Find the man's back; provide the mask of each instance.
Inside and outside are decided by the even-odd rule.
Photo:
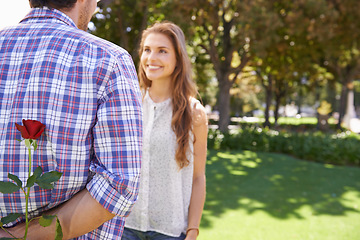
[[[107,210],[121,216],[127,215],[136,197],[139,169],[141,126],[141,98],[138,89],[136,73],[131,58],[126,51],[76,28],[70,18],[56,10],[36,9],[18,26],[0,31],[0,181],[7,181],[7,172],[13,173],[25,182],[27,167],[27,150],[14,139],[21,139],[20,133],[15,130],[15,123],[21,123],[22,119],[31,119],[40,121],[46,125],[46,131],[38,142],[39,146],[33,157],[33,169],[40,165],[45,172],[55,170],[63,173],[62,177],[52,190],[46,190],[35,187],[31,194],[32,200],[29,208],[33,216],[64,202],[85,187],[98,202],[111,202],[103,205]],[[0,196],[0,218],[12,212],[24,212],[23,201],[20,193]],[[127,198],[124,204],[124,194]]]

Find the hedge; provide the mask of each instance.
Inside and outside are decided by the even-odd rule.
[[[233,150],[237,149],[266,152],[284,153],[301,159],[318,162],[339,165],[349,165],[360,166],[360,135],[349,131],[338,133],[324,133],[319,131],[315,132],[287,132],[277,131],[253,126],[244,128],[224,134],[217,130],[209,130],[208,143],[209,148],[225,150]]]

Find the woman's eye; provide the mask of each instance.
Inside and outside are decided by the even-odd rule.
[[[144,52],[148,52],[146,53],[150,52],[150,49],[144,49]]]
[[[160,53],[168,53],[164,50],[160,50]]]

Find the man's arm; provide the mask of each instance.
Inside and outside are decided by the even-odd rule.
[[[48,212],[49,215],[55,215],[59,218],[63,233],[63,239],[69,239],[77,237],[87,233],[97,228],[107,221],[113,218],[115,215],[109,212],[100,205],[89,193],[85,188],[68,201],[56,208]],[[27,239],[31,240],[34,239],[54,239],[55,235],[56,220],[48,227],[41,227],[36,219],[30,223]],[[25,225],[24,223],[8,230],[16,237],[23,237],[25,230]],[[0,231],[0,237],[10,236]]]
[[[133,205],[137,199],[139,181],[142,146],[142,114],[141,95],[135,68],[131,59],[130,55],[122,55],[115,63],[99,64],[101,66],[106,65],[110,67],[104,70],[106,76],[98,74],[99,82],[100,96],[95,125],[92,130],[94,154],[96,155],[96,161],[91,162],[89,169],[95,176],[86,184],[86,190],[82,190],[66,202],[53,209],[49,210],[49,214],[57,214],[63,229],[64,239],[80,236],[97,228],[115,216],[125,217],[129,214]],[[37,221],[32,221],[28,235],[28,239],[54,239],[55,227],[55,220],[51,227],[44,228],[39,225]],[[25,227],[22,223],[9,230],[17,237],[23,236]],[[5,233],[0,229],[0,238]]]

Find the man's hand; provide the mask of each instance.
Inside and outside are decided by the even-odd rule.
[[[90,194],[86,189],[84,189],[78,193],[72,198],[58,207],[48,212],[51,215],[57,215],[60,221],[63,233],[63,239],[71,239],[85,234],[97,228],[105,222],[113,218],[115,215],[109,212],[100,205]],[[56,221],[55,218],[49,227],[41,227],[37,220],[31,221],[29,227],[27,239],[30,240],[42,239],[46,240],[55,239]],[[23,223],[9,229],[15,237],[20,237],[24,236],[25,228],[25,224]],[[12,237],[3,230],[0,229],[0,237]]]

